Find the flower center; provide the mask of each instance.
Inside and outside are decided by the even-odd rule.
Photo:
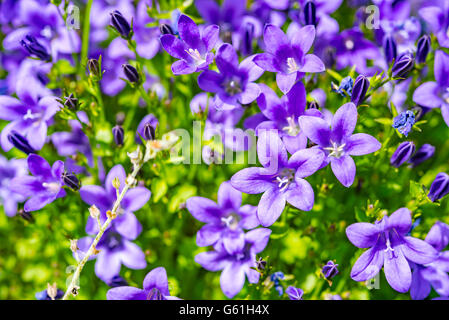
[[[121,242],[121,237],[118,233],[114,232],[110,232],[107,237],[107,247],[112,250],[120,246]]]
[[[31,110],[32,109],[28,109],[26,114],[23,117],[24,121],[25,120],[31,119],[32,120],[36,118],[37,117],[39,116],[37,114],[33,114]]]
[[[206,61],[201,55],[198,50],[199,49],[194,49],[190,48],[187,50],[185,50],[194,61],[196,66],[198,66],[206,62]]]
[[[43,185],[42,186],[46,188],[49,192],[53,193],[57,193],[59,191],[60,185],[59,183],[55,182],[51,182],[49,183],[45,182],[41,184]]]
[[[295,171],[292,169],[283,169],[280,173],[276,178],[275,182],[277,182],[281,192],[286,190],[290,184],[293,180]]]
[[[345,42],[345,46],[347,50],[352,50],[354,47],[354,43],[351,39],[347,39]]]
[[[389,259],[391,259],[395,257],[394,250],[391,246],[390,238],[388,232],[386,235],[386,246],[387,248],[383,250],[385,251],[388,256]]]
[[[343,155],[344,151],[345,143],[339,145],[335,142],[332,142],[331,140],[332,146],[333,147],[326,147],[322,149],[329,151],[330,152],[328,156],[328,157],[332,157],[339,158]]]
[[[230,80],[226,85],[225,91],[230,95],[234,95],[242,92],[242,90],[238,81],[234,80]]]
[[[238,224],[240,219],[240,216],[234,213],[232,213],[225,217],[221,217],[221,222],[227,227],[232,230],[236,230],[238,228]]]
[[[300,131],[299,125],[295,122],[295,118],[293,117],[287,117],[287,121],[288,125],[282,128],[282,130],[291,136],[296,136]]]
[[[156,288],[154,288],[150,290],[147,296],[147,300],[164,300],[163,297],[162,293]]]
[[[294,58],[290,57],[288,58],[287,59],[287,69],[288,73],[293,73],[298,71],[298,66]]]

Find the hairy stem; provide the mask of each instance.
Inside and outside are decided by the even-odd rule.
[[[79,63],[80,68],[87,63],[88,48],[89,44],[90,22],[90,14],[93,1],[94,0],[88,0],[85,11],[83,24],[82,41],[81,56],[80,65]]]
[[[89,257],[93,255],[96,250],[96,246],[102,237],[104,233],[112,221],[112,217],[116,216],[118,209],[123,198],[131,186],[126,182],[125,186],[115,202],[113,207],[111,213],[108,218],[100,228],[100,229],[89,249],[84,257],[78,264],[74,274],[70,283],[62,299],[66,301],[76,286],[76,284],[80,276],[81,272],[89,258]],[[131,175],[131,184],[135,179],[135,178],[142,166],[142,164],[134,166],[135,167]]]

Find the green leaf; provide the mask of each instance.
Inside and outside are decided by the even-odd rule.
[[[156,203],[165,195],[168,189],[167,185],[164,179],[153,179],[151,184],[151,188],[153,197],[153,201]]]

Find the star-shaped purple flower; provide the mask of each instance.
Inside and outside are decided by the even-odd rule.
[[[406,235],[409,231],[412,225],[411,212],[406,208],[400,208],[389,216],[385,216],[380,220],[373,224],[363,222],[353,224],[347,227],[346,234],[349,240],[358,248],[370,248],[358,258],[351,271],[351,278],[356,281],[365,281],[374,277],[380,270],[383,265],[386,278],[391,287],[395,290],[403,293],[409,291],[412,281],[412,275],[409,261],[419,264],[427,264],[435,261],[438,255],[437,251],[429,244],[422,240],[412,237]]]
[[[302,76],[302,73],[308,72],[313,73],[325,71],[325,67],[322,61],[315,55],[307,53],[311,48],[315,38],[315,26],[309,25],[302,28],[290,39],[287,36],[279,27],[271,24],[267,24],[264,29],[263,37],[266,49],[266,53],[257,54],[253,62],[266,71],[272,72],[276,72],[276,79],[279,89],[285,94],[290,91],[297,79]]]
[[[148,273],[145,278],[143,284],[143,289],[141,289],[129,286],[122,286],[113,288],[108,290],[107,295],[107,300],[179,300],[179,298],[172,296],[170,296],[167,276],[165,268],[161,267],[157,267]]]
[[[254,55],[245,59],[239,64],[238,56],[232,45],[225,43],[218,50],[216,61],[217,66],[220,72],[207,70],[200,74],[198,78],[198,84],[201,89],[207,92],[217,93],[213,102],[218,109],[233,109],[241,104],[248,104],[255,100],[260,95],[260,87],[254,82],[263,74],[263,70],[256,65],[253,61]]]
[[[52,166],[43,158],[35,154],[30,154],[27,159],[28,168],[32,175],[33,176],[19,176],[11,180],[10,187],[11,191],[15,192],[29,199],[25,202],[24,209],[26,211],[36,211],[42,208],[56,199],[65,196],[66,192],[62,188],[63,182],[61,177],[64,171],[64,163],[58,159]]]
[[[353,184],[355,178],[356,168],[354,161],[351,156],[356,156],[365,155],[376,151],[380,149],[381,145],[375,138],[370,135],[362,133],[353,134],[357,121],[357,107],[351,102],[345,104],[338,109],[333,117],[331,127],[331,129],[326,121],[319,117],[301,116],[299,119],[300,128],[311,141],[317,144],[320,149],[324,152],[326,156],[321,167],[326,166],[330,161],[332,170],[336,177],[346,188]]]
[[[217,25],[210,25],[203,29],[201,33],[198,27],[192,19],[185,15],[180,15],[178,22],[178,30],[180,39],[173,35],[169,34],[164,35],[160,38],[163,48],[172,56],[180,60],[173,63],[172,70],[175,75],[188,74],[200,71],[206,69],[211,62],[213,61],[214,55],[211,51],[214,47],[218,39],[219,33],[219,29]]]
[[[0,202],[3,207],[5,214],[9,217],[13,216],[17,213],[18,202],[22,202],[26,199],[21,195],[12,191],[10,187],[10,183],[12,179],[18,176],[23,176],[27,174],[27,165],[25,159],[13,159],[9,160],[6,158],[0,155]]]
[[[312,187],[304,178],[311,175],[318,170],[324,159],[324,153],[319,149],[314,148],[300,150],[295,153],[288,160],[287,150],[276,132],[267,130],[260,133],[257,145],[257,150],[259,161],[264,167],[254,167],[246,168],[233,175],[231,182],[233,187],[245,193],[252,194],[264,193],[260,200],[257,211],[258,218],[263,226],[270,226],[278,219],[284,209],[286,202],[303,211],[308,211],[312,209],[314,202],[314,193]]]
[[[218,242],[223,242],[223,247],[230,255],[243,250],[245,242],[244,229],[253,229],[259,225],[259,221],[256,214],[257,207],[249,205],[242,205],[242,194],[231,186],[231,182],[223,182],[218,191],[218,204],[209,199],[201,197],[192,197],[187,200],[186,204],[189,211],[196,219],[207,224],[198,231],[196,240],[198,246],[208,246],[216,244]]]
[[[271,233],[271,229],[259,228],[250,231],[245,234],[245,245],[243,250],[235,254],[231,255],[224,249],[223,245],[218,245],[214,247],[215,251],[202,252],[195,256],[195,262],[199,263],[204,269],[211,271],[216,271],[223,270],[220,277],[220,285],[223,292],[228,298],[233,298],[236,294],[240,292],[244,285],[245,281],[245,274],[250,283],[258,283],[260,275],[259,272],[255,270],[256,266],[256,255],[265,249]]]

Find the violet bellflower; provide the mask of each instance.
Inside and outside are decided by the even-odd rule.
[[[413,142],[411,141],[406,141],[402,143],[401,143],[395,151],[392,156],[390,160],[390,164],[395,167],[398,168],[407,161],[409,160],[415,151],[415,146]]]
[[[438,40],[439,45],[448,49],[449,45],[449,13],[447,10],[447,1],[435,1],[430,3],[431,5],[420,9],[419,12],[420,17],[426,22],[430,29],[436,36]]]
[[[444,120],[449,127],[449,78],[447,75],[449,71],[449,55],[439,49],[435,53],[434,73],[436,81],[426,82],[420,85],[415,91],[413,95],[413,101],[422,107],[431,108],[441,108],[441,112]]]
[[[430,187],[428,197],[434,202],[440,199],[449,193],[449,175],[443,172],[439,172],[436,176]]]
[[[368,78],[363,75],[359,75],[355,80],[351,96],[351,102],[352,102],[357,106],[361,104],[364,100],[367,92],[370,85],[370,80],[369,82]]]
[[[214,54],[210,51],[215,47],[219,34],[219,29],[217,25],[209,25],[200,32],[198,27],[191,18],[185,15],[180,15],[178,22],[178,26],[179,38],[171,34],[162,35],[160,39],[162,46],[170,55],[179,60],[172,64],[172,71],[175,75],[188,74],[207,69],[208,65],[213,62]]]
[[[266,51],[265,53],[257,54],[253,61],[264,70],[276,73],[276,81],[279,88],[284,94],[290,91],[297,79],[307,72],[312,73],[323,72],[325,69],[324,63],[315,55],[306,53],[310,50],[315,39],[315,26],[309,25],[302,28],[289,39],[285,33],[278,27],[271,24],[267,24],[264,29],[263,35]]]
[[[409,110],[407,110],[401,113],[393,119],[393,128],[397,129],[400,133],[406,136],[408,136],[408,134],[411,130],[413,126],[415,123],[415,116],[413,112]]]
[[[417,63],[425,63],[427,56],[431,49],[431,40],[430,36],[425,34],[419,39],[417,43],[416,60]]]
[[[410,158],[408,162],[411,164],[411,167],[415,167],[433,156],[435,152],[435,147],[429,144],[424,144],[418,149],[414,155]]]
[[[314,192],[310,184],[304,178],[309,176],[318,170],[324,159],[324,153],[318,149],[303,149],[296,152],[288,159],[287,150],[276,131],[270,130],[261,131],[258,138],[257,147],[258,158],[263,167],[252,167],[243,169],[232,176],[231,181],[233,187],[247,194],[256,194],[263,193],[258,206],[257,215],[262,225],[266,227],[271,225],[279,218],[285,207],[286,202],[303,211],[310,211],[314,203]]]
[[[143,289],[141,289],[129,286],[122,286],[109,289],[106,295],[108,300],[179,300],[179,298],[170,295],[168,283],[167,274],[165,268],[161,267],[157,267],[149,272],[145,277],[143,284]]]
[[[247,57],[239,64],[238,56],[232,45],[226,43],[221,45],[217,52],[216,61],[217,66],[220,72],[209,70],[202,72],[198,78],[198,84],[201,89],[207,92],[211,92],[216,94],[213,102],[217,109],[229,110],[238,107],[242,104],[248,104],[255,100],[260,95],[260,88],[254,81],[258,79],[264,71],[253,62],[254,56]]]
[[[424,265],[414,264],[412,276],[412,282],[410,290],[410,295],[413,300],[418,300],[425,299],[430,294],[432,286],[440,296],[449,296],[449,251],[441,251],[449,244],[449,227],[447,224],[437,221],[432,227],[424,240],[433,247],[438,253],[438,258],[432,263]]]
[[[218,242],[223,243],[223,247],[230,255],[244,250],[245,240],[244,229],[253,229],[259,225],[259,221],[256,213],[257,207],[250,205],[242,205],[242,194],[231,186],[231,182],[223,182],[218,191],[218,204],[209,199],[197,196],[189,198],[186,202],[187,208],[192,215],[198,220],[207,224],[197,232],[196,242],[198,246],[207,246],[214,245]]]
[[[26,198],[30,198],[25,202],[24,209],[26,211],[37,211],[58,198],[64,197],[66,193],[62,186],[63,186],[62,175],[64,171],[64,163],[58,159],[52,166],[43,158],[35,154],[30,154],[27,159],[28,168],[32,176],[18,176],[11,180],[10,185],[10,189]]]
[[[332,81],[332,86],[331,90],[340,94],[341,96],[346,97],[346,96],[351,97],[354,84],[354,81],[349,75],[341,80],[341,82],[339,86],[335,85]]]
[[[277,131],[283,142],[288,152],[292,154],[299,150],[307,148],[307,138],[304,133],[300,130],[298,120],[299,116],[303,115],[318,116],[322,116],[318,110],[314,109],[305,110],[306,104],[306,91],[304,85],[299,80],[291,89],[287,94],[280,98],[277,95],[271,88],[264,84],[259,85],[262,92],[257,101],[259,107],[265,119],[256,126],[256,134],[260,131],[272,129]]]
[[[291,286],[289,286],[285,291],[285,292],[288,296],[290,300],[302,300],[302,299],[304,292],[302,289]]]
[[[328,261],[326,265],[323,266],[321,271],[325,278],[330,279],[337,275],[339,272],[337,268],[338,266],[338,264],[336,264],[332,261]]]
[[[260,273],[254,269],[256,266],[256,255],[264,250],[269,240],[271,230],[266,228],[258,228],[250,231],[245,234],[245,242],[244,249],[237,253],[232,255],[227,252],[222,245],[216,245],[213,251],[201,252],[195,256],[195,262],[199,263],[204,269],[211,271],[217,271],[222,270],[220,278],[220,285],[223,292],[228,298],[232,298],[241,291],[245,282],[245,274],[251,284],[258,283],[260,277]]]
[[[356,168],[354,161],[351,156],[359,156],[368,154],[376,151],[381,148],[381,144],[373,136],[363,133],[353,134],[357,120],[357,107],[351,102],[343,105],[337,110],[332,119],[331,128],[329,128],[329,124],[323,119],[317,117],[305,116],[301,116],[299,119],[300,128],[311,141],[317,144],[319,149],[325,153],[325,157],[321,168],[331,163],[331,169],[336,177],[346,188],[353,184],[355,178]]]
[[[350,242],[359,248],[370,248],[358,258],[351,271],[351,278],[356,281],[365,281],[376,276],[383,266],[387,281],[394,290],[403,293],[409,291],[412,281],[412,275],[409,263],[426,264],[433,262],[437,259],[438,253],[431,245],[424,241],[410,236],[406,236],[412,225],[411,212],[406,208],[400,208],[389,216],[384,216],[381,221],[376,221],[374,224],[363,222],[352,224],[346,228],[346,234]]]
[[[23,176],[27,174],[27,165],[25,159],[13,159],[9,160],[1,155],[0,156],[0,203],[3,207],[5,214],[9,217],[15,216],[17,212],[19,202],[23,202],[26,198],[21,195],[12,191],[10,188],[10,183],[12,179],[19,176]]]

